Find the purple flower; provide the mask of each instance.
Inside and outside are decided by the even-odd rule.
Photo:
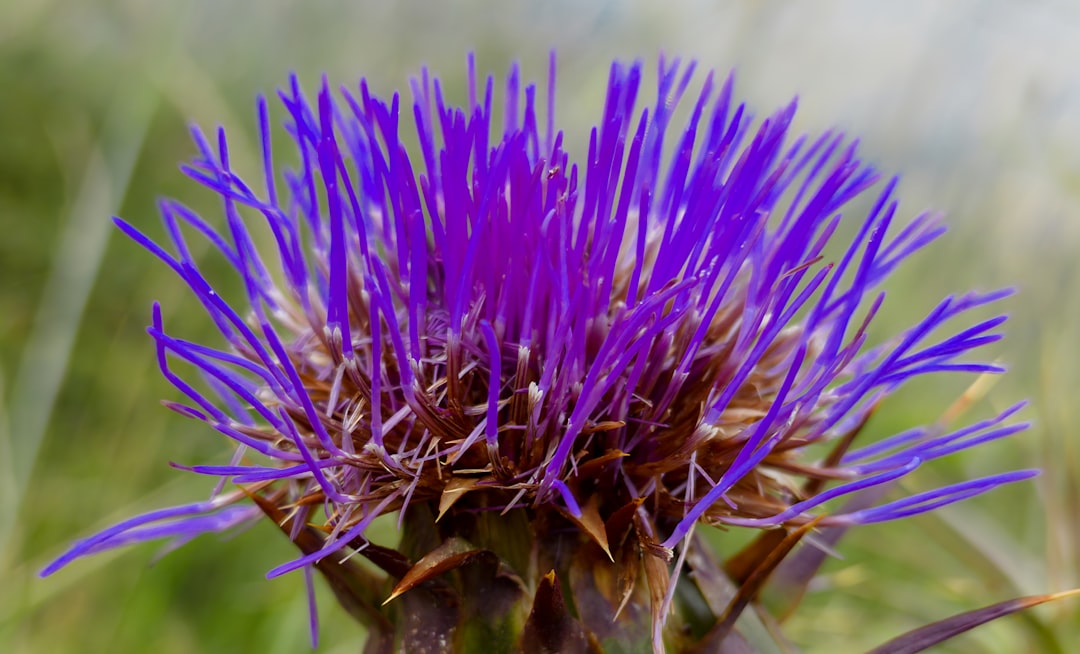
[[[411,84],[415,102],[403,117],[398,94],[381,100],[365,84],[333,93],[325,79],[313,104],[306,99],[295,76],[281,94],[293,166],[279,169],[271,152],[271,117],[265,98],[257,101],[264,178],[250,185],[233,171],[223,130],[214,144],[194,129],[199,156],[183,172],[222,197],[224,223],[212,224],[174,200],[161,202],[167,248],[118,218],[119,229],[172,268],[191,289],[224,337],[213,347],[168,334],[156,304],[150,329],[162,372],[187,399],[168,406],[215,429],[237,444],[229,464],[186,468],[243,487],[205,502],[142,515],[77,543],[43,572],[48,575],[80,556],[139,540],[225,530],[262,513],[245,500],[255,494],[291,513],[294,536],[305,523],[320,525],[326,536],[321,548],[273,569],[270,576],[304,568],[345,549],[363,548],[373,519],[426,502],[438,515],[522,511],[534,521],[551,514],[582,530],[606,550],[614,520],[633,520],[632,538],[643,551],[670,559],[698,523],[748,526],[871,523],[920,513],[1035,474],[1024,470],[973,480],[847,513],[827,502],[908,476],[922,463],[1021,431],[1026,425],[1008,422],[1020,406],[948,434],[923,426],[849,451],[852,441],[885,396],[916,377],[945,372],[1000,373],[998,366],[969,361],[968,353],[999,339],[1004,316],[952,328],[954,318],[1008,295],[1008,291],[950,296],[891,341],[868,343],[867,327],[886,298],[880,286],[901,262],[944,232],[934,214],[896,221],[895,179],[886,181],[858,158],[856,143],[833,131],[813,138],[789,135],[795,102],[758,122],[732,98],[732,81],[707,76],[681,132],[668,127],[693,78],[694,66],[661,60],[654,93],[642,90],[642,65],[612,65],[605,107],[586,148],[566,145],[553,120],[554,59],[545,103],[512,67],[499,103],[492,77],[479,87],[470,57],[468,103],[453,107],[427,71]],[[186,243],[190,236],[206,239],[235,269],[247,294],[244,305],[227,303],[199,268]],[[864,193],[874,197],[869,213],[848,216],[850,240],[837,234],[847,204]],[[200,373],[184,379],[170,367],[178,360]],[[655,96],[648,108],[637,110],[639,95]]]

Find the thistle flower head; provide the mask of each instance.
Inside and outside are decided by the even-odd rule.
[[[655,84],[639,64],[611,66],[603,112],[586,145],[568,145],[554,127],[554,62],[545,99],[512,68],[500,92],[494,79],[478,80],[470,58],[468,102],[454,107],[426,71],[412,83],[413,105],[375,96],[365,83],[333,91],[325,80],[312,102],[294,77],[280,96],[293,166],[279,169],[271,152],[272,112],[263,98],[257,104],[264,167],[259,182],[247,183],[232,168],[223,130],[212,143],[195,129],[198,156],[183,172],[222,198],[224,220],[211,223],[176,201],[161,202],[168,247],[117,219],[119,228],[175,271],[200,301],[224,339],[215,346],[191,342],[167,332],[157,305],[150,328],[162,372],[186,398],[169,406],[234,440],[237,454],[227,465],[197,465],[189,470],[233,481],[241,490],[217,494],[209,501],[143,515],[78,543],[45,572],[92,552],[163,535],[184,539],[237,525],[273,507],[289,517],[294,540],[309,524],[322,537],[316,547],[270,572],[274,576],[368,547],[367,531],[377,516],[429,506],[438,523],[523,514],[534,532],[573,533],[617,567],[644,557],[657,642],[682,560],[670,565],[700,523],[757,527],[878,522],[927,511],[1034,473],[1009,472],[853,510],[827,502],[903,478],[923,463],[1024,429],[1008,419],[1020,407],[950,433],[925,425],[851,450],[852,441],[881,399],[916,377],[945,372],[988,373],[999,368],[969,360],[968,353],[998,339],[1002,316],[951,329],[953,318],[1006,296],[1008,291],[950,296],[894,339],[869,343],[866,329],[886,297],[880,286],[897,266],[944,231],[932,213],[901,222],[890,182],[858,158],[857,143],[834,131],[810,138],[790,134],[795,102],[758,121],[732,99],[732,82],[709,75],[690,92],[695,66],[661,60]],[[186,241],[204,238],[236,269],[247,302],[228,304],[204,274]],[[671,129],[675,107],[690,103],[686,127]],[[853,214],[848,204],[869,193],[869,212]],[[194,379],[173,372],[175,362],[190,364]]]

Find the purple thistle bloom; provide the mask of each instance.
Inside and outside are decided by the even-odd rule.
[[[949,297],[892,341],[867,344],[867,327],[886,298],[879,286],[903,260],[944,233],[936,215],[924,214],[896,227],[895,178],[883,184],[842,133],[790,138],[795,102],[757,123],[732,97],[732,81],[707,76],[682,132],[668,134],[674,109],[688,91],[695,65],[661,61],[652,106],[638,111],[642,65],[612,65],[604,111],[581,163],[573,163],[553,122],[554,58],[543,116],[536,86],[521,86],[517,67],[510,69],[501,105],[491,77],[479,88],[471,57],[467,106],[452,107],[426,70],[413,84],[413,115],[403,117],[398,94],[382,100],[361,84],[334,94],[325,79],[314,103],[306,99],[295,76],[280,95],[297,167],[282,171],[273,162],[268,102],[258,99],[264,179],[250,186],[233,171],[223,130],[213,144],[194,129],[199,155],[183,172],[222,197],[225,227],[217,228],[174,200],[160,203],[170,247],[164,247],[118,218],[119,229],[172,268],[191,289],[225,338],[220,349],[169,335],[156,304],[150,329],[162,372],[188,400],[167,406],[212,427],[237,443],[237,454],[228,465],[183,468],[233,481],[244,489],[133,519],[79,542],[42,572],[48,575],[80,556],[141,540],[221,531],[262,513],[243,501],[254,493],[293,513],[294,534],[305,522],[322,526],[323,547],[270,571],[276,576],[365,545],[365,532],[376,517],[428,502],[439,514],[522,511],[532,518],[552,514],[586,532],[598,517],[609,531],[589,534],[603,549],[620,511],[633,513],[632,538],[641,551],[670,560],[699,522],[757,527],[869,523],[920,513],[1035,474],[1022,470],[965,482],[846,514],[824,503],[902,478],[927,461],[1024,430],[1007,421],[1020,407],[948,434],[924,426],[850,452],[847,447],[882,399],[913,378],[941,372],[1000,373],[995,365],[970,362],[968,352],[999,339],[1003,315],[950,331],[952,319],[1010,294],[1005,291]],[[229,305],[204,276],[185,242],[193,234],[208,240],[239,274],[248,299],[244,306]],[[866,192],[877,198],[837,257],[827,253],[847,204]],[[201,376],[187,381],[169,367],[174,360],[191,364]],[[654,609],[655,635],[667,611]]]

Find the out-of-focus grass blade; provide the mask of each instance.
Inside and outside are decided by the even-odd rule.
[[[1080,588],[1059,593],[1023,597],[1005,601],[948,618],[903,634],[872,650],[867,654],[913,654],[924,651],[953,637],[983,624],[1044,603],[1079,595]]]
[[[105,551],[97,555],[80,560],[78,565],[70,566],[65,572],[43,580],[38,577],[38,572],[61,552],[66,543],[57,543],[51,547],[19,562],[16,566],[4,571],[4,592],[0,594],[0,625],[18,620],[75,588],[88,582],[90,578],[104,570],[128,550],[121,548]],[[184,477],[175,477],[136,501],[122,506],[87,526],[87,531],[92,533],[132,515],[175,502],[184,496],[182,491],[191,481]]]
[[[816,547],[804,548],[781,561],[770,581],[770,587],[780,599],[781,605],[776,614],[781,621],[791,616],[800,604],[810,585],[827,559],[829,551],[834,548],[848,531],[850,527],[829,527],[820,530],[815,539]],[[984,374],[976,379],[943,413],[936,423],[939,431],[943,431],[986,395],[996,382],[997,376]],[[856,494],[843,505],[841,513],[853,512],[873,506],[893,488],[894,484],[885,484],[870,488]],[[864,420],[851,431],[834,450],[827,461],[829,465],[837,464],[851,442],[868,423]],[[806,489],[808,495],[820,491],[820,485],[812,480],[815,485]],[[752,556],[740,553],[741,558],[754,560]],[[766,532],[758,540],[770,537]],[[937,515],[932,512],[928,515],[933,519]],[[977,546],[981,543],[977,541],[971,544]],[[1015,592],[1023,592],[1017,587]]]
[[[973,572],[991,589],[999,589],[1010,594],[1032,594],[1040,590],[1047,590],[1043,580],[1047,578],[1045,566],[1036,556],[1026,551],[976,506],[944,507],[940,512],[931,512],[921,517],[918,524],[929,537],[956,555],[963,565]]]
[[[771,548],[769,552],[741,583],[737,591],[714,626],[706,636],[697,652],[717,652],[744,610],[756,596],[771,574],[803,538],[814,528],[821,518],[788,531],[782,540]]]
[[[737,594],[737,589],[715,559],[709,546],[699,534],[695,533],[686,560],[687,569],[685,573],[699,590],[712,615],[721,615],[734,600]],[[751,650],[760,654],[780,654],[790,649],[781,636],[774,633],[764,621],[765,613],[759,613],[752,605],[751,610],[743,612],[736,624],[737,638],[724,640],[724,649],[719,651],[739,651],[738,647],[744,642],[748,644]]]
[[[780,622],[792,615],[828,557],[829,552],[848,531],[850,527],[828,527],[821,530],[814,538],[815,543],[796,552],[780,562],[770,582],[770,587],[776,595],[783,598],[783,603],[776,614]],[[853,497],[842,506],[841,512],[846,512],[860,510],[874,505],[893,487],[890,483],[863,490]]]
[[[1065,588],[1080,584],[1080,447],[1073,428],[1080,415],[1070,394],[1060,390],[1075,388],[1077,379],[1075,362],[1080,355],[1072,337],[1072,330],[1062,328],[1056,323],[1041,330],[1041,340],[1044,344],[1039,370],[1040,380],[1035,400],[1039,418],[1041,441],[1039,451],[1039,465],[1045,472],[1035,485],[1039,493],[1039,506],[1045,513],[1047,546],[1046,555],[1047,579]]]
[[[116,209],[126,194],[136,160],[145,140],[150,121],[159,101],[156,93],[144,92],[123,96],[111,110],[99,148],[91,154],[59,243],[42,297],[38,305],[31,337],[23,353],[13,386],[8,429],[10,441],[3,446],[11,454],[2,473],[9,481],[1,489],[4,493],[0,506],[0,553],[8,550],[18,512],[72,353],[84,309],[97,276],[112,224],[104,218]]]
[[[314,563],[316,568],[325,578],[342,607],[369,630],[369,640],[367,652],[390,652],[393,630],[390,622],[380,608],[377,593],[383,581],[353,562],[346,560],[342,561],[332,556],[328,556]],[[244,490],[260,509],[289,537],[293,528],[293,520],[273,502],[252,491]],[[321,535],[314,528],[303,526],[292,541],[306,555],[319,551],[325,544]]]

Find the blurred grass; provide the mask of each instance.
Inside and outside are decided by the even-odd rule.
[[[761,114],[801,92],[800,126],[816,131],[836,124],[864,137],[864,152],[888,171],[900,171],[906,213],[931,205],[948,210],[952,232],[894,278],[881,334],[903,327],[949,291],[1016,285],[1007,340],[993,351],[1013,369],[971,413],[982,416],[1028,396],[1036,427],[1024,435],[919,471],[911,490],[1011,467],[1041,466],[1046,472],[1035,483],[1002,490],[932,516],[854,530],[787,627],[794,642],[810,652],[860,651],[925,622],[1022,593],[1047,592],[1080,585],[1080,455],[1076,438],[1080,316],[1080,220],[1080,80],[1070,64],[1079,53],[1080,17],[1070,3],[959,2],[954,4],[826,2],[806,7],[774,2],[734,3],[720,10],[703,1],[660,6],[642,2],[530,3],[494,8],[481,3],[269,2],[63,2],[36,0],[0,5],[0,581],[0,652],[290,652],[307,650],[306,614],[299,576],[265,581],[264,572],[294,554],[272,526],[261,525],[227,540],[204,537],[157,561],[152,544],[84,560],[43,581],[35,573],[73,539],[136,512],[206,496],[211,484],[165,464],[219,461],[225,450],[220,438],[165,411],[155,400],[176,396],[156,373],[151,345],[143,330],[152,300],[161,300],[171,329],[210,338],[208,325],[174,277],[107,226],[113,212],[157,235],[155,197],[173,195],[214,216],[215,207],[178,173],[175,164],[190,157],[187,122],[229,128],[238,169],[253,170],[253,95],[272,92],[292,69],[311,81],[323,72],[346,84],[365,74],[380,91],[398,87],[425,62],[452,82],[462,78],[464,53],[475,48],[481,70],[500,72],[516,57],[533,78],[543,75],[550,46],[559,49],[561,98],[558,111],[572,143],[594,120],[611,56],[653,58],[657,50],[697,57],[706,68],[739,68],[738,92]],[[1080,638],[1080,607],[1074,600],[990,625],[942,649],[956,652],[1068,651]],[[877,435],[937,417],[970,380],[942,379],[900,393],[870,425]],[[361,633],[322,590],[323,652],[356,652]]]

